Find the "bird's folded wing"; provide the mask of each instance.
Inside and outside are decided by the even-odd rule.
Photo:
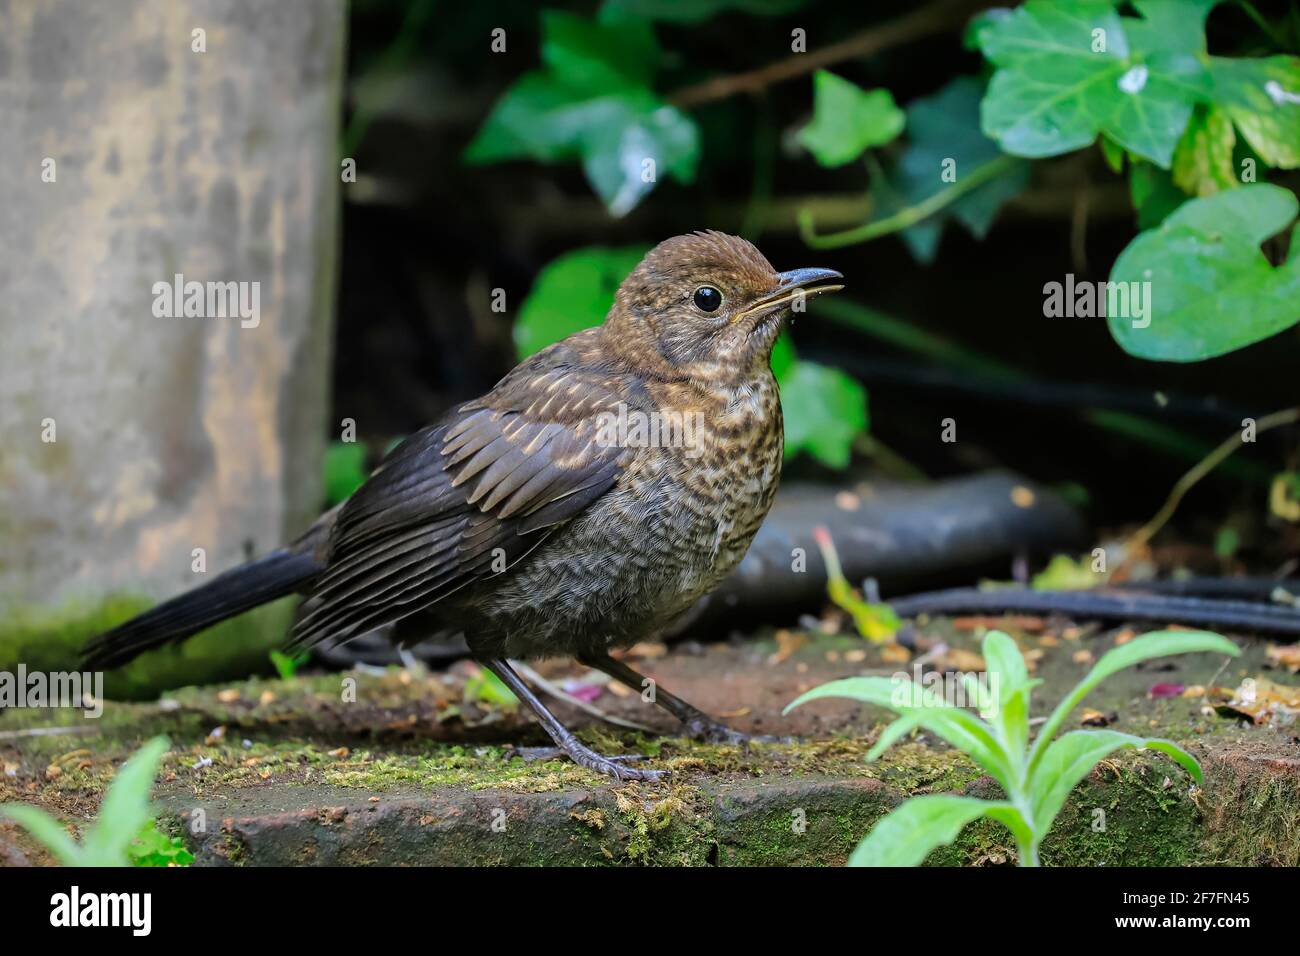
[[[626,462],[627,451],[609,440],[602,415],[618,412],[618,385],[602,374],[562,366],[548,369],[518,369],[485,398],[461,406],[442,422],[417,432],[392,451],[366,483],[343,506],[330,537],[326,568],[317,580],[294,631],[295,645],[344,641],[424,609],[469,584],[509,568],[544,540],[552,530],[581,511],[613,486]]]

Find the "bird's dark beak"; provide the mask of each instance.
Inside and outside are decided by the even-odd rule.
[[[780,283],[777,288],[781,293],[794,289],[801,289],[807,294],[840,291],[844,284],[832,282],[843,278],[842,274],[835,270],[818,268],[805,268],[793,270],[779,274]]]
[[[797,299],[841,290],[844,284],[833,281],[843,278],[842,274],[834,270],[819,268],[806,268],[793,270],[778,274],[778,283],[772,292],[756,301],[743,315],[752,315],[758,312],[769,312],[788,305]]]

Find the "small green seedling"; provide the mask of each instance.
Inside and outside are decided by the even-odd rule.
[[[834,544],[828,529],[819,525],[813,529],[814,538],[821,552],[827,571],[827,592],[832,601],[851,616],[859,633],[872,643],[886,643],[893,640],[902,622],[888,604],[867,602],[863,599],[844,576]]]
[[[25,828],[65,865],[81,867],[182,864],[191,862],[193,857],[173,840],[155,830],[149,798],[158,765],[168,746],[167,738],[159,736],[149,741],[121,767],[103,798],[97,820],[81,844],[76,843],[59,821],[39,808],[20,803],[0,804],[0,817],[8,817]]]
[[[305,650],[292,655],[283,652],[279,650],[272,650],[269,656],[281,680],[289,680],[295,676],[299,667],[310,659],[310,652]]]
[[[1199,783],[1203,780],[1199,762],[1174,743],[1107,730],[1075,730],[1053,739],[1077,704],[1109,675],[1148,659],[1182,653],[1209,652],[1238,656],[1238,648],[1222,636],[1204,632],[1154,632],[1110,650],[1056,707],[1031,745],[1029,741],[1030,694],[1039,681],[1029,679],[1026,663],[1012,637],[994,630],[984,639],[985,680],[966,674],[961,683],[964,698],[990,719],[986,720],[946,699],[940,690],[900,678],[868,676],[834,681],[807,692],[787,707],[786,712],[813,699],[846,698],[888,708],[900,716],[885,728],[866,758],[875,761],[887,748],[915,729],[926,730],[963,752],[1001,785],[1007,799],[994,801],[951,795],[929,795],[910,799],[880,820],[852,853],[850,866],[909,866],[921,864],[933,849],[953,842],[966,824],[985,816],[1006,825],[1017,842],[1021,866],[1038,866],[1039,847],[1073,788],[1106,756],[1122,748],[1153,749],[1169,755]]]
[[[467,680],[464,689],[464,701],[473,702],[501,707],[508,710],[512,709],[518,705],[518,699],[510,689],[491,671],[486,668],[480,668],[478,673]]]

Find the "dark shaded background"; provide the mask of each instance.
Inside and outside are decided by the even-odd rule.
[[[867,175],[860,163],[825,171],[794,145],[791,134],[811,116],[811,77],[802,77],[692,110],[702,127],[702,163],[692,188],[667,179],[626,219],[608,217],[577,167],[520,162],[479,168],[462,165],[460,155],[497,98],[519,74],[538,65],[538,7],[516,3],[414,4],[370,0],[353,4],[345,143],[354,143],[360,181],[344,187],[343,244],[333,421],[352,416],[374,448],[436,417],[446,405],[488,389],[515,361],[509,327],[538,270],[556,256],[581,245],[647,243],[696,228],[740,229],[765,152],[773,158],[773,197],[779,206],[816,193],[852,196],[866,191]],[[869,388],[872,434],[935,478],[1001,463],[1041,481],[1082,486],[1090,519],[1105,528],[1148,519],[1193,460],[1086,423],[1087,404],[1133,410],[1181,428],[1212,446],[1228,436],[1246,414],[1257,416],[1297,402],[1300,336],[1292,331],[1220,359],[1184,366],[1129,358],[1114,342],[1101,319],[1050,319],[1042,316],[1043,284],[1066,275],[1101,281],[1136,230],[1125,179],[1110,172],[1096,149],[1034,164],[1033,187],[1005,210],[984,242],[949,224],[933,265],[918,265],[897,235],[830,253],[808,250],[788,217],[779,216],[755,240],[779,269],[814,264],[839,268],[856,300],[1034,374],[1041,388],[984,389],[963,374],[810,315],[792,333],[802,356],[840,365],[860,376]],[[690,28],[659,23],[655,30],[670,62],[658,87],[667,93],[713,74],[746,71],[789,55],[790,29],[804,26],[813,48],[906,12],[913,3],[812,3],[790,15],[767,18],[729,12]],[[1175,528],[1203,543],[1234,510],[1251,546],[1271,558],[1297,544],[1261,528],[1267,475],[1295,453],[1295,438],[1268,433],[1194,491],[1180,511]],[[863,87],[887,86],[901,106],[983,66],[953,31],[832,68]],[[1247,52],[1263,38],[1240,9],[1222,4],[1208,18],[1210,52]],[[366,86],[378,68],[397,63],[400,77],[372,112]],[[507,29],[508,53],[488,53],[488,35],[495,26]],[[510,310],[497,315],[487,308],[489,289],[505,288]],[[939,442],[940,420],[958,418],[959,442]],[[797,461],[786,474],[818,475],[817,466]],[[552,4],[590,15],[597,4]],[[1261,12],[1283,14],[1291,4],[1264,3]]]

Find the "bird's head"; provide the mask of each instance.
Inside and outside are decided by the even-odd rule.
[[[622,283],[605,324],[605,332],[616,339],[619,353],[646,368],[720,381],[745,378],[766,366],[783,321],[792,309],[801,311],[807,297],[840,290],[842,275],[830,269],[808,268],[778,273],[751,242],[713,230],[674,237],[656,245]]]

